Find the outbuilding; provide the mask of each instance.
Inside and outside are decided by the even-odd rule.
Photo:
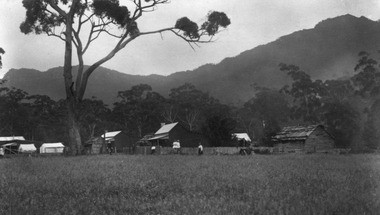
[[[122,131],[113,131],[111,132],[106,132],[100,136],[98,137],[91,138],[90,140],[85,143],[85,146],[86,154],[97,154],[104,153],[108,150],[106,150],[107,145],[111,145],[115,151],[116,152],[123,152],[123,148],[129,147],[133,147],[133,145],[140,139],[138,138],[132,137],[126,133]]]
[[[18,152],[18,150],[19,144],[16,142],[21,141],[25,141],[25,138],[22,136],[3,136],[5,137],[0,137],[0,147],[2,147],[5,154],[17,154]]]
[[[274,146],[274,151],[285,152],[306,152],[310,153],[315,152],[328,152],[334,150],[335,144],[334,137],[327,131],[323,125],[311,125],[307,126],[291,126],[285,127],[279,132],[274,136],[271,139]]]
[[[251,140],[248,134],[246,133],[233,133],[232,135],[234,139],[235,139],[239,142],[239,146],[247,147],[251,141]]]
[[[176,122],[174,123],[166,124],[161,126],[161,127],[147,140],[153,144],[151,145],[157,145],[165,147],[171,147],[174,141],[176,140],[180,140],[180,147],[198,147],[199,143],[203,143],[201,144],[206,147],[209,146],[209,142],[207,138],[203,135],[199,133],[191,131],[190,131],[180,124],[180,123]]]

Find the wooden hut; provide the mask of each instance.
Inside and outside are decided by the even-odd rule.
[[[167,124],[162,126],[156,133],[146,140],[151,141],[152,145],[157,145],[167,147],[171,147],[174,141],[176,140],[180,140],[180,146],[183,147],[198,147],[199,143],[201,142],[203,146],[208,146],[209,144],[208,139],[203,135],[202,134],[190,131],[183,126],[177,122],[175,123]]]
[[[235,138],[238,142],[238,146],[245,147],[250,146],[248,145],[252,142],[248,134],[246,133],[233,133],[232,135],[234,140]]]
[[[84,144],[85,155],[86,154],[98,154],[105,153],[106,151],[104,144],[105,144],[104,139],[100,137],[93,137]]]
[[[17,142],[18,141],[25,141],[25,138],[22,136],[8,136],[4,137],[0,137],[0,147],[2,147],[4,151],[5,154],[18,154],[19,143],[18,145]]]
[[[135,138],[130,136],[124,132],[122,131],[114,131],[112,132],[107,132],[99,137],[95,137],[90,139],[90,140],[85,143],[85,150],[86,154],[96,154],[105,153],[107,152],[106,147],[109,143],[113,148],[115,153],[116,152],[123,152],[123,148],[128,147],[132,147],[139,139],[140,138]]]
[[[126,148],[132,148],[139,139],[140,138],[133,137],[124,132],[120,132],[114,136],[112,142],[113,140],[113,146],[114,146],[116,151],[119,152],[123,152],[123,149]]]
[[[328,132],[327,132],[323,125],[312,125],[308,126],[293,126],[285,127],[279,132],[271,139],[274,146],[274,151],[285,152],[306,152],[310,153],[315,152],[328,152],[333,150],[335,146],[334,137]]]

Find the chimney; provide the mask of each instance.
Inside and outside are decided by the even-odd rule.
[[[165,124],[166,123],[161,123],[161,127],[163,127]]]

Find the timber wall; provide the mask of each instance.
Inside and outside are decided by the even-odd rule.
[[[305,151],[310,152],[318,152],[329,151],[334,149],[334,139],[326,132],[321,128],[319,127],[318,126],[306,140],[305,143]]]

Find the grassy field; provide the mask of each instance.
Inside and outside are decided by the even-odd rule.
[[[380,155],[290,155],[214,156],[144,156],[108,155],[70,157],[53,157],[39,158],[32,157],[0,159],[0,214],[380,214]]]

